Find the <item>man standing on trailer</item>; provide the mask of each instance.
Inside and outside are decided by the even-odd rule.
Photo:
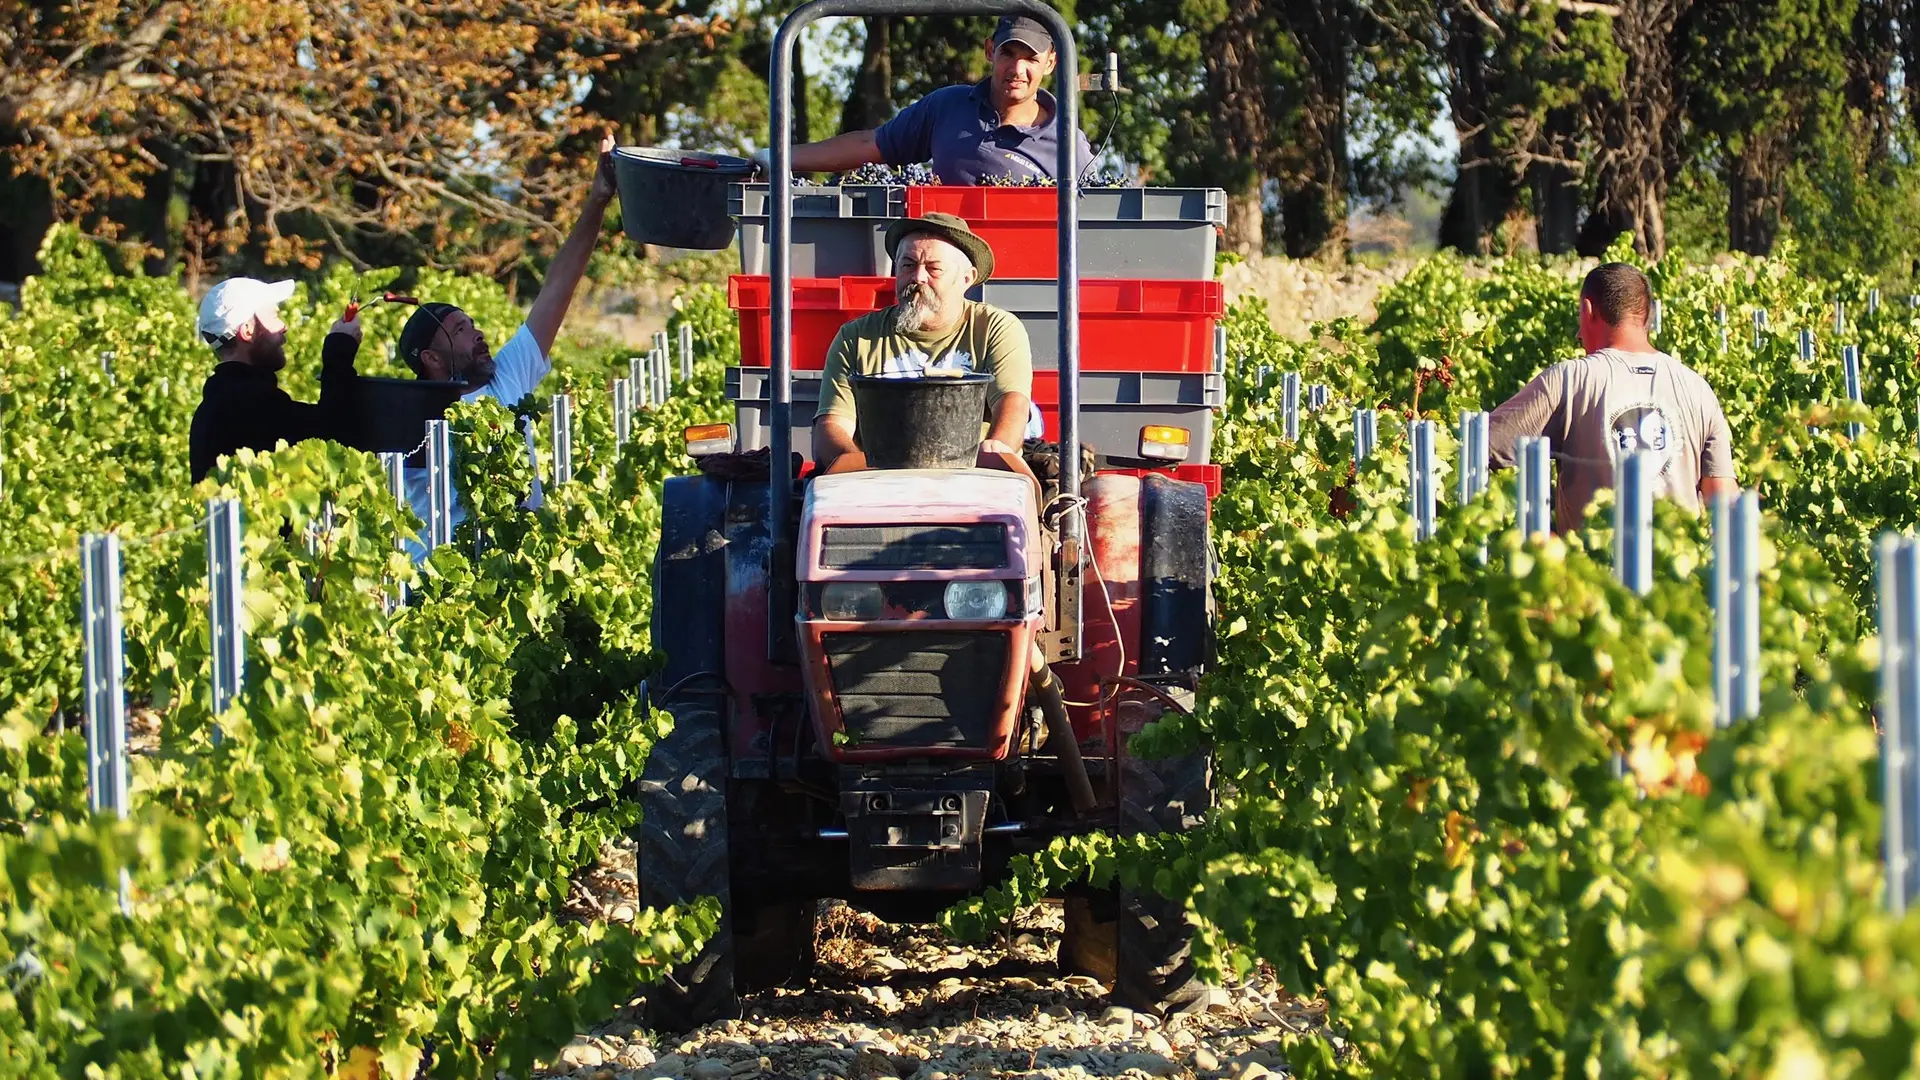
[[[285,367],[286,326],[277,312],[296,287],[292,280],[271,283],[244,277],[219,281],[203,299],[197,322],[198,331],[220,361],[203,386],[203,397],[191,420],[189,448],[190,478],[195,484],[206,477],[220,457],[245,449],[272,451],[280,441],[291,444],[315,437],[350,443],[355,432],[355,360],[362,333],[358,322],[336,321],[323,343],[319,402],[296,402],[278,385],[278,372]]]
[[[398,344],[399,356],[419,378],[463,382],[473,388],[462,393],[462,402],[491,397],[511,407],[533,392],[551,368],[549,354],[600,234],[606,209],[617,193],[612,161],[613,137],[602,138],[598,163],[582,214],[550,263],[545,280],[522,325],[495,356],[471,317],[455,305],[433,302],[422,304],[403,327]],[[427,469],[408,468],[405,476],[410,504],[423,522],[430,521],[430,499]],[[455,526],[467,517],[456,487],[451,511]],[[409,550],[417,562],[426,556],[425,547],[410,543]]]
[[[1738,490],[1732,457],[1730,428],[1713,390],[1701,376],[1651,345],[1646,327],[1652,299],[1648,279],[1637,269],[1621,262],[1597,266],[1585,279],[1579,299],[1579,336],[1587,355],[1552,365],[1492,413],[1489,422],[1489,449],[1493,466],[1503,469],[1514,465],[1518,437],[1546,435],[1560,464],[1554,531],[1562,534],[1580,527],[1594,492],[1613,486],[1615,465],[1626,454],[1645,450],[1659,456],[1655,494],[1669,497],[1697,514],[1705,498]]]
[[[991,247],[956,216],[936,212],[917,219],[903,219],[890,225],[884,242],[895,267],[897,304],[857,319],[840,328],[826,355],[812,437],[815,461],[823,472],[845,455],[860,455],[855,405],[849,375],[917,377],[932,373],[983,373],[991,375],[983,452],[1019,454],[1025,439],[1040,437],[1039,415],[1032,403],[1031,345],[1023,325],[1011,313],[965,297],[969,288],[990,278],[995,264]]]
[[[992,72],[981,84],[945,86],[914,103],[876,129],[847,132],[823,141],[792,147],[793,172],[842,172],[867,164],[909,165],[931,161],[933,173],[945,184],[970,185],[993,179],[1019,180],[1054,179],[1058,157],[1057,105],[1052,94],[1044,88],[1056,69],[1058,57],[1049,31],[1029,16],[1005,16],[985,45]],[[1092,151],[1083,134],[1075,132],[1082,176],[1092,161]],[[754,158],[763,171],[771,172],[770,152],[762,149]]]

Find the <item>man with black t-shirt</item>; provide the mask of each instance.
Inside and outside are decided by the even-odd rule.
[[[351,444],[356,430],[354,362],[362,335],[359,323],[339,320],[330,329],[323,345],[320,400],[316,403],[295,402],[278,384],[278,373],[285,365],[286,327],[277,310],[295,289],[292,281],[269,283],[250,278],[231,278],[214,285],[201,304],[197,327],[220,361],[206,382],[190,428],[190,476],[195,483],[206,477],[219,458],[242,449],[271,452],[281,441],[291,444],[318,437]]]

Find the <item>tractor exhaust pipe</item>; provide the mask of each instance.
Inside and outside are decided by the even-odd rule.
[[[1062,684],[1036,647],[1033,654],[1034,676],[1029,685],[1029,693],[1034,696],[1045,720],[1047,739],[1045,746],[1061,763],[1071,802],[1076,812],[1082,815],[1090,813],[1096,806],[1095,794],[1066,709]]]

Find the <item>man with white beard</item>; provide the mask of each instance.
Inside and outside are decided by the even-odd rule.
[[[895,222],[886,233],[886,246],[895,268],[897,304],[842,326],[827,353],[813,430],[814,456],[823,471],[848,454],[860,454],[850,374],[916,378],[928,372],[975,372],[991,375],[982,451],[1018,455],[1025,439],[1040,437],[1039,416],[1031,401],[1032,381],[1031,348],[1025,329],[1013,314],[966,297],[967,290],[991,277],[995,261],[990,246],[955,215],[936,213]]]

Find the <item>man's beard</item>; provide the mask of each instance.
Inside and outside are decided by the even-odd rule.
[[[911,285],[901,290],[896,317],[896,330],[907,333],[916,333],[927,329],[939,315],[939,303],[930,290]]]
[[[276,372],[285,368],[286,362],[284,333],[263,339],[256,343],[253,362],[260,370]]]

